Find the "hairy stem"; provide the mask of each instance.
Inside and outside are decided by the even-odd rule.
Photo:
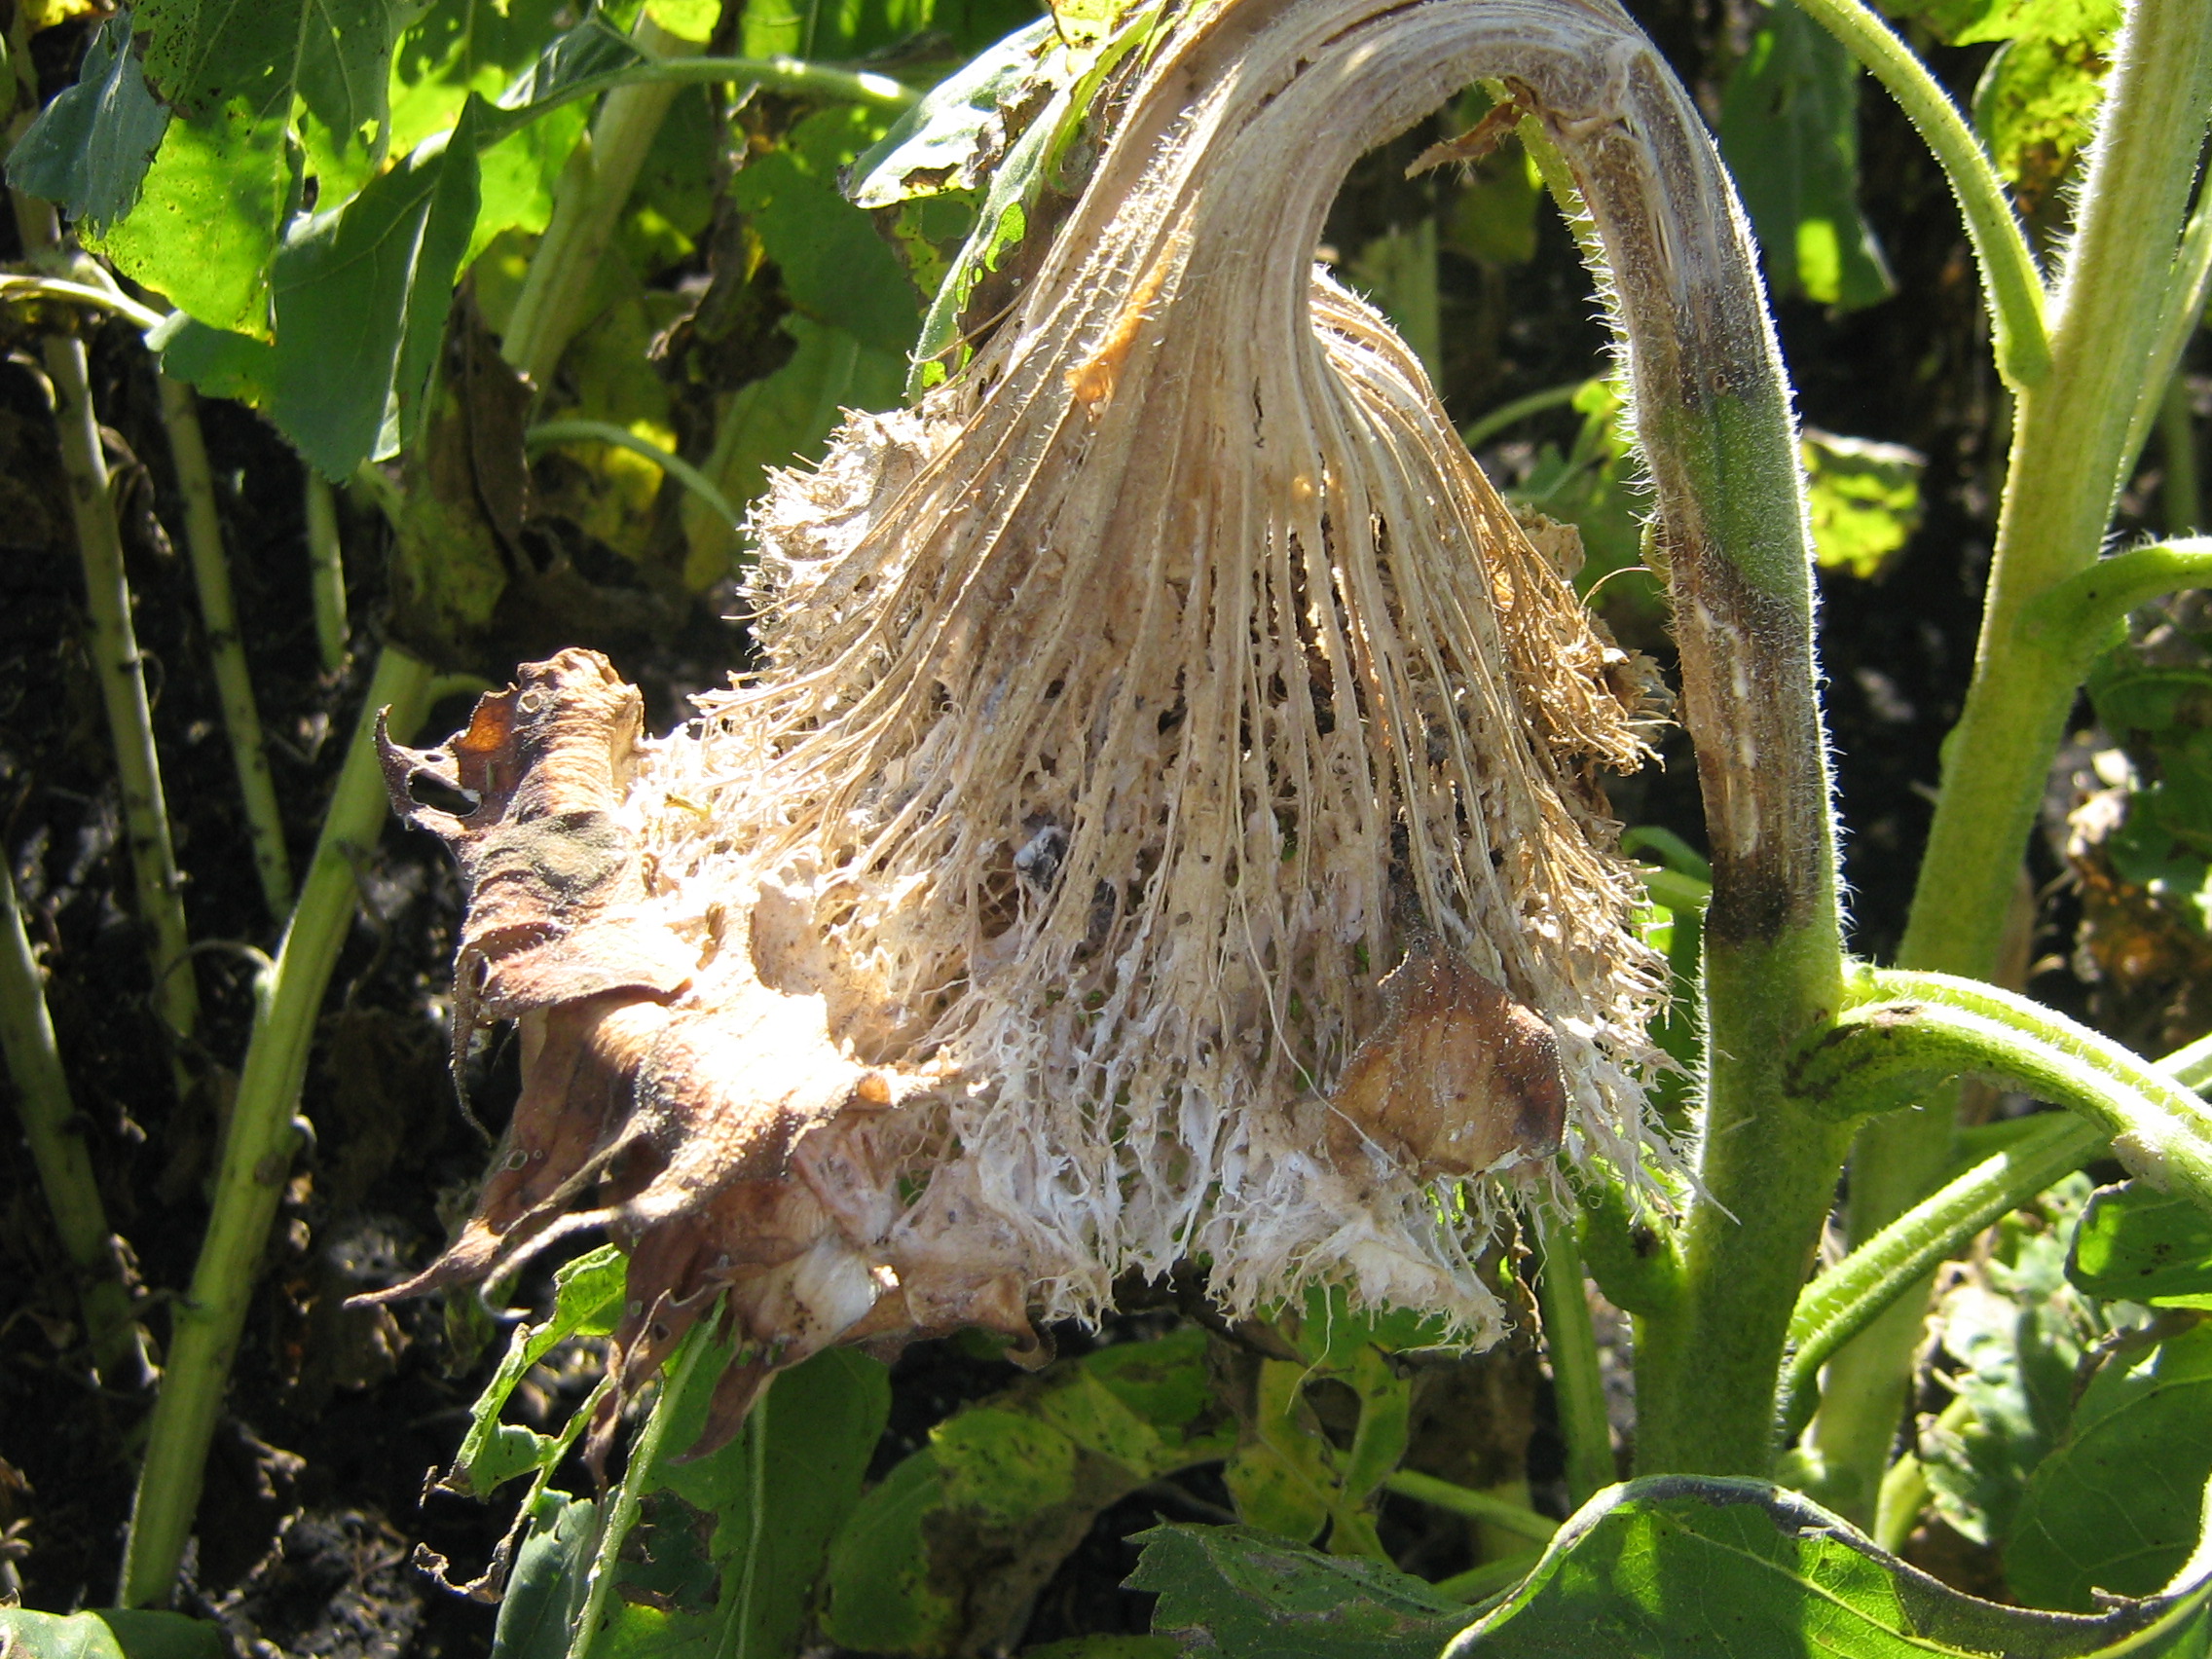
[[[2197,463],[2192,394],[2185,375],[2177,371],[2168,378],[2158,416],[2164,472],[2159,502],[2169,535],[2180,535],[2202,528],[2201,493]],[[2212,565],[2212,542],[2207,542],[2208,565]],[[2194,585],[2201,585],[2207,576],[2201,572]]]
[[[2165,595],[2212,583],[2212,537],[2197,536],[2151,544],[2104,559],[2048,589],[2023,609],[2023,627],[2037,638],[2069,654],[2083,674],[2097,651],[2110,644],[2129,611]]]
[[[1860,0],[1796,0],[1802,9],[1839,41],[1890,92],[1942,166],[1962,214],[1982,276],[1998,369],[2014,390],[2043,382],[2051,370],[2051,350],[2045,327],[2045,284],[2011,203],[2010,194],[1975,132],[1926,66],[1881,17]]]
[[[350,627],[342,544],[331,485],[312,466],[306,468],[304,503],[313,616],[320,659],[326,673],[335,674],[342,670],[349,654]]]
[[[2136,0],[2127,15],[2081,201],[2079,226],[2050,313],[2051,372],[2021,389],[1973,680],[1960,720],[1945,745],[1942,785],[1899,958],[1906,966],[1986,977],[1996,969],[2005,918],[2046,772],[2077,688],[2077,660],[2063,643],[2038,638],[2025,612],[2037,598],[2095,561],[2120,488],[2136,399],[2156,348],[2212,92],[2212,42],[2198,0]],[[1870,1520],[1881,1471],[1896,1434],[1921,1314],[1909,1296],[1835,1358],[1812,1438],[1825,1500],[1861,1524]],[[1862,1130],[1854,1156],[1850,1230],[1863,1243],[1940,1182],[1951,1156],[1953,1097],[1944,1090],[1919,1113],[1879,1119]]]
[[[222,1149],[210,1219],[189,1290],[175,1306],[166,1366],[152,1420],[126,1549],[121,1600],[127,1607],[162,1604],[169,1597],[198,1503],[205,1460],[260,1260],[300,1139],[294,1121],[318,1010],[356,908],[355,861],[376,844],[388,809],[374,735],[378,710],[387,708],[390,730],[411,732],[421,723],[432,679],[430,667],[388,643],[383,649],[298,901],[276,956],[267,998],[257,1014]]]
[[[263,896],[273,917],[284,917],[292,903],[292,878],[260,719],[239,627],[210,467],[198,414],[196,395],[189,386],[164,375],[159,378],[162,408],[179,488],[185,502],[184,528],[222,711]]]
[[[95,1368],[113,1382],[124,1382],[126,1366],[138,1352],[129,1297],[84,1139],[81,1133],[45,997],[43,980],[22,922],[12,872],[0,873],[0,1036],[19,1118],[64,1255],[76,1274],[79,1301]]]

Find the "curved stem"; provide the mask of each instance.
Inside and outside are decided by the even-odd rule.
[[[1462,431],[1461,440],[1469,450],[1474,450],[1491,438],[1532,416],[1572,403],[1590,382],[1578,381],[1549,387],[1507,402],[1482,416]]]
[[[158,377],[164,420],[179,489],[185,502],[184,528],[224,719],[264,900],[273,918],[283,918],[292,903],[292,877],[263,733],[238,623],[211,470],[192,388],[163,374]]]
[[[60,277],[0,273],[0,302],[18,299],[45,298],[64,301],[113,313],[149,331],[168,321],[168,313],[157,312],[120,293]]]
[[[43,980],[22,922],[12,872],[0,870],[0,1044],[17,1095],[17,1110],[62,1249],[77,1277],[80,1303],[95,1369],[115,1382],[136,1348],[130,1303],[84,1138],[76,1126],[76,1114],[45,997]]]
[[[2084,672],[2091,657],[2109,642],[2114,630],[2133,608],[2174,592],[2212,584],[2212,537],[2200,536],[2153,543],[2103,560],[2054,585],[2023,608],[2022,625],[2032,634],[2056,643]]]
[[[533,449],[571,441],[595,442],[618,447],[648,461],[696,496],[733,529],[740,518],[720,490],[698,469],[675,454],[612,423],[582,419],[567,419],[535,424],[524,432],[525,447]]]
[[[2045,283],[2012,207],[2010,197],[1977,135],[1922,61],[1879,16],[1859,0],[1796,0],[1800,7],[1833,35],[1890,92],[1942,166],[1962,214],[1982,274],[1998,369],[2014,389],[2042,383],[2051,371],[2051,349],[2045,327]]]
[[[1398,1470],[1382,1482],[1382,1489],[1493,1526],[1539,1544],[1548,1543],[1559,1530],[1560,1524],[1520,1504],[1412,1470]]]
[[[126,1607],[164,1604],[170,1595],[198,1502],[206,1456],[259,1264],[299,1140],[294,1124],[317,1012],[356,909],[355,859],[376,842],[389,808],[374,741],[377,711],[389,708],[389,729],[411,732],[420,724],[432,676],[430,667],[389,644],[384,647],[299,899],[277,954],[269,995],[255,1020],[223,1145],[209,1224],[187,1295],[174,1305],[174,1326],[139,1477],[126,1550],[121,1599]]]
[[[1975,668],[1961,719],[1945,743],[1941,788],[1899,957],[1905,965],[1983,977],[1996,972],[2006,918],[2050,761],[2078,689],[2077,663],[2063,642],[2037,636],[2022,613],[2040,595],[2096,562],[2117,496],[2136,397],[2155,349],[2212,94],[2212,31],[2204,30],[2201,0],[2137,0],[2128,8],[2082,194],[2079,225],[2049,314],[2051,373],[2021,390]],[[1882,1468],[1894,1440],[1921,1321],[1918,1308],[1902,1303],[1836,1357],[1814,1435],[1825,1501],[1862,1524],[1870,1518]],[[1867,1240],[1939,1183],[1950,1162],[1953,1106],[1947,1091],[1916,1113],[1874,1120],[1861,1134],[1853,1161],[1849,1225],[1855,1241]]]

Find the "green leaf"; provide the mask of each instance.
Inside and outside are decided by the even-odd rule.
[[[276,340],[269,345],[188,318],[154,337],[166,370],[206,391],[240,398],[263,409],[305,459],[332,480],[345,480],[363,461],[394,454],[421,422],[428,380],[479,203],[476,159],[479,102],[470,102],[449,142],[428,141],[399,166],[379,176],[342,210],[304,219],[288,239],[274,271]]]
[[[838,1645],[866,1651],[897,1654],[936,1652],[957,1635],[960,1624],[959,1584],[937,1574],[926,1527],[942,1505],[943,1479],[933,1452],[926,1449],[903,1460],[865,1497],[836,1537],[830,1553],[823,1631]]]
[[[1844,47],[1794,5],[1781,4],[1769,11],[1723,91],[1719,143],[1753,224],[1774,289],[1850,311],[1886,299],[1896,289],[1871,229],[1858,207],[1859,170],[1857,126],[1859,66]]]
[[[550,1489],[539,1495],[501,1601],[493,1641],[492,1659],[565,1659],[572,1630],[584,1604],[588,1570],[597,1539],[598,1514],[595,1504]]]
[[[1139,1534],[1145,1546],[1128,1587],[1159,1593],[1153,1628],[1179,1636],[1187,1652],[1214,1652],[1235,1659],[1428,1659],[1469,1620],[1469,1610],[1423,1582],[1375,1561],[1316,1554],[1248,1528],[1169,1525]],[[1577,1653],[1629,1651],[1587,1632]]]
[[[56,95],[8,154],[7,174],[13,187],[55,203],[76,223],[95,233],[130,212],[170,120],[169,111],[153,97],[131,46],[132,22],[127,10],[103,23],[87,49],[77,84]]]
[[[2096,1297],[2130,1301],[2156,1307],[2212,1308],[2212,1217],[2187,1196],[2163,1194],[2138,1180],[2097,1190],[2076,1228],[2066,1263],[2067,1277],[2082,1291]]]
[[[61,1616],[16,1607],[0,1607],[0,1649],[12,1659],[220,1659],[224,1646],[219,1626],[174,1613],[129,1609],[103,1609]]]
[[[1841,437],[1806,427],[1801,436],[1801,451],[1807,471],[1810,517],[1818,564],[1825,569],[1839,569],[1865,579],[1876,576],[1917,531],[1921,518],[1920,477],[1927,461],[1920,454],[1903,446]]]
[[[820,111],[797,124],[784,146],[750,161],[731,186],[732,204],[749,213],[768,254],[780,268],[786,294],[802,316],[848,333],[873,350],[903,355],[914,337],[921,313],[917,296],[895,252],[877,233],[869,216],[841,198],[835,183],[837,173],[877,136],[872,112],[853,106]]]
[[[2131,1365],[2117,1357],[2107,1362],[2083,1392],[2065,1440],[2038,1468],[2022,1500],[2004,1553],[2008,1578],[2016,1595],[2039,1605],[2089,1609],[2100,1591],[2122,1595],[2147,1595],[2183,1565],[2199,1535],[2207,1478],[2212,1476],[2212,1327],[2200,1327],[2161,1344]]]
[[[860,1497],[862,1479],[889,1412],[890,1389],[884,1365],[851,1349],[831,1348],[778,1376],[752,1413],[740,1437],[702,1459],[680,1461],[704,1420],[713,1388],[693,1385],[668,1426],[667,1454],[648,1477],[647,1493],[665,1494],[644,1538],[645,1552],[662,1571],[682,1567],[681,1546],[687,1544],[710,1588],[703,1599],[669,1590],[673,1606],[625,1608],[608,1652],[694,1652],[717,1659],[795,1652],[830,1539]],[[626,1568],[624,1582],[645,1584],[645,1573]],[[701,1367],[708,1382],[721,1367]]]
[[[555,1273],[555,1308],[542,1323],[518,1327],[498,1370],[471,1407],[471,1425],[441,1486],[482,1498],[507,1480],[541,1466],[556,1445],[555,1439],[498,1421],[508,1399],[530,1370],[562,1342],[572,1336],[604,1335],[612,1330],[622,1311],[626,1259],[609,1244],[568,1263]]]
[[[1714,1654],[1847,1659],[1923,1659],[1930,1654],[2004,1654],[2009,1659],[2047,1659],[2103,1652],[2127,1639],[2129,1655],[2202,1654],[2208,1592],[2200,1582],[2090,1617],[2005,1607],[1963,1595],[1880,1550],[1840,1518],[1794,1493],[1757,1481],[1658,1476],[1606,1490],[1570,1520],[1513,1596],[1457,1638],[1447,1652],[1494,1659],[1615,1652],[1646,1659],[1704,1659]]]

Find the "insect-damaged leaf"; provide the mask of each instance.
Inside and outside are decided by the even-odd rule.
[[[1769,10],[1723,93],[1719,142],[1752,221],[1774,288],[1848,310],[1877,303],[1895,290],[1872,232],[1858,208],[1858,65],[1843,47],[1793,4],[1784,2]]]
[[[8,178],[14,187],[55,203],[76,223],[95,233],[129,213],[137,201],[149,167],[170,121],[169,111],[153,96],[131,46],[132,24],[129,12],[120,12],[101,25],[86,53],[78,83],[56,95],[8,154]]]

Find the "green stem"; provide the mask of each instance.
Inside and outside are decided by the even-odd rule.
[[[606,88],[720,84],[748,86],[792,96],[808,96],[903,112],[919,102],[922,94],[890,77],[870,72],[844,70],[788,57],[755,58],[744,57],[674,56],[617,71],[604,78]],[[602,89],[600,80],[578,86],[586,95]]]
[[[11,872],[0,872],[0,1042],[17,1096],[17,1108],[62,1250],[76,1274],[80,1305],[95,1368],[112,1382],[123,1382],[125,1364],[138,1352],[130,1302],[87,1148],[78,1122],[46,1001],[42,977],[26,935]]]
[[[148,932],[154,1006],[174,1037],[190,1038],[198,1025],[198,1001],[181,895],[182,880],[173,846],[141,656],[135,638],[124,556],[90,387],[85,347],[78,339],[51,337],[44,343],[44,359],[54,387],[62,458],[85,575],[92,627],[92,647],[113,743],[141,926]]]
[[[1944,745],[1942,784],[1899,956],[1904,965],[1985,978],[1996,972],[2004,926],[2047,771],[2078,688],[2077,661],[2064,642],[2037,636],[2024,612],[2041,595],[2095,563],[2120,487],[2133,409],[2157,343],[2212,92],[2212,32],[2204,29],[2201,0],[2138,0],[2128,9],[2082,195],[2078,227],[2050,313],[2050,374],[2021,387],[1976,663],[1961,719]],[[1899,1421],[1922,1315],[1908,1297],[1835,1357],[1812,1439],[1824,1500],[1860,1523],[1867,1522]],[[1950,1161],[1954,1106],[1947,1090],[1918,1112],[1875,1120],[1862,1132],[1854,1155],[1849,1221],[1854,1242],[1864,1242],[1941,1182]]]
[[[660,1394],[630,1452],[628,1466],[608,1509],[589,1571],[585,1603],[571,1634],[567,1659],[584,1659],[598,1647],[623,1546],[639,1518],[643,1499],[657,1474],[668,1426],[681,1405],[704,1354],[721,1346],[715,1340],[718,1319],[710,1316],[695,1327],[664,1373]],[[756,1510],[755,1527],[762,1521]]]
[[[2010,196],[1977,135],[1922,61],[1879,16],[1859,0],[1797,0],[1801,8],[1829,32],[1885,86],[1936,157],[1960,208],[1982,274],[1999,371],[2015,390],[2041,383],[2050,372],[2052,357],[2045,323],[2043,278],[2012,207]]]
[[[283,918],[292,903],[292,877],[261,724],[239,627],[211,473],[193,390],[164,374],[159,380],[162,408],[179,489],[185,500],[184,528],[226,729],[263,895],[273,918]]]
[[[305,469],[305,521],[311,578],[311,594],[318,647],[324,672],[335,675],[344,668],[349,654],[350,627],[342,544],[331,485],[312,466]]]
[[[1782,1443],[1788,1445],[1804,1427],[1819,1398],[1818,1373],[1837,1349],[1939,1265],[1960,1253],[1978,1233],[2097,1156],[2109,1143],[2104,1130],[2068,1113],[2047,1114],[2019,1141],[1903,1214],[1800,1295],[1790,1327],[1790,1354],[1778,1396]]]
[[[172,1337],[139,1478],[125,1557],[122,1605],[161,1604],[168,1599],[196,1510],[206,1457],[256,1273],[299,1141],[294,1122],[318,1010],[356,909],[355,859],[376,843],[389,808],[374,742],[378,712],[387,709],[390,731],[411,734],[424,719],[431,668],[388,643],[383,649],[298,901],[277,954],[268,996],[254,1022],[223,1145],[208,1227],[187,1295],[174,1305]]]
[[[1412,1470],[1398,1470],[1382,1480],[1383,1490],[1491,1525],[1541,1545],[1549,1542],[1561,1525],[1517,1503]]]
[[[1433,1589],[1446,1596],[1469,1604],[1480,1602],[1519,1582],[1542,1558],[1543,1551],[1532,1550],[1482,1564],[1468,1570],[1435,1582]]]
[[[167,320],[167,313],[156,312],[125,296],[89,284],[54,276],[0,274],[0,301],[40,298],[60,300],[113,313],[147,330],[160,326]]]
[[[1595,1493],[1617,1479],[1603,1375],[1573,1228],[1549,1224],[1541,1229],[1538,1289],[1545,1345],[1551,1363],[1560,1432],[1566,1448],[1566,1475],[1571,1505],[1577,1509]]]
[[[566,349],[585,320],[585,309],[603,254],[663,120],[686,78],[666,72],[697,53],[691,44],[664,31],[642,14],[632,39],[654,61],[623,72],[624,83],[608,92],[592,126],[572,151],[555,190],[554,211],[531,261],[502,343],[502,354],[543,393],[550,387]],[[726,73],[687,79],[726,80]]]
[[[596,442],[621,448],[652,462],[706,503],[726,525],[734,529],[740,517],[721,491],[698,469],[671,452],[612,423],[582,419],[567,419],[534,424],[523,434],[526,447],[532,449],[571,441]]]

